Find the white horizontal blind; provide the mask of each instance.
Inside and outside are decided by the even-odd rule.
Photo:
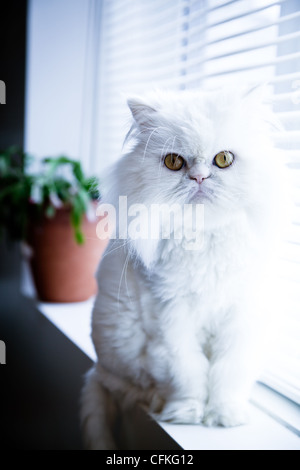
[[[267,81],[272,85],[274,94],[274,108],[286,129],[277,138],[278,146],[283,149],[293,182],[294,200],[293,210],[294,218],[285,244],[282,250],[282,286],[286,294],[286,311],[282,312],[285,320],[276,352],[263,379],[268,384],[298,402],[300,397],[300,360],[299,355],[300,317],[300,4],[298,0],[102,0],[100,59],[98,149],[99,161],[102,165],[119,157],[124,136],[128,128],[126,119],[129,115],[126,106],[126,97],[131,94],[138,94],[150,88],[159,87],[178,89],[202,87],[211,88],[233,79],[249,81]]]
[[[99,155],[106,155],[110,162],[119,156],[124,136],[127,130],[126,116],[129,116],[126,105],[126,97],[141,93],[145,90],[154,86],[159,86],[163,83],[167,86],[171,86],[174,79],[180,77],[181,71],[181,43],[180,36],[182,32],[183,16],[183,0],[103,0],[101,38],[100,65],[100,81],[99,86],[101,95],[99,102],[100,110],[99,114],[100,120],[98,127],[100,145],[98,151]]]
[[[282,313],[284,320],[281,333],[274,356],[265,377],[266,382],[300,404],[300,352],[299,348],[300,332],[300,53],[300,2],[296,0],[289,0],[282,3],[280,13],[280,22],[278,26],[278,39],[277,54],[278,60],[273,80],[275,101],[274,108],[285,129],[278,138],[277,143],[283,150],[290,173],[294,203],[292,210],[292,224],[288,231],[286,243],[283,247],[281,255],[282,288],[284,289],[286,309]],[[285,22],[285,18],[291,18]]]

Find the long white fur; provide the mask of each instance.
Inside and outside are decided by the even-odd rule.
[[[128,196],[128,205],[141,202],[148,207],[154,203],[203,203],[205,207],[204,245],[200,251],[186,251],[182,240],[112,240],[100,264],[97,276],[99,289],[93,312],[92,336],[98,356],[98,362],[88,376],[83,395],[82,417],[86,436],[91,448],[116,448],[112,434],[111,409],[133,406],[140,401],[159,419],[179,423],[203,423],[207,425],[237,426],[247,422],[247,403],[252,385],[262,365],[262,352],[271,323],[269,317],[275,314],[271,260],[275,248],[277,211],[280,200],[280,164],[269,138],[269,114],[256,91],[248,93],[237,89],[211,92],[190,92],[170,93],[157,91],[142,99],[134,97],[128,101],[133,117],[133,124],[127,139],[132,143],[132,149],[111,169],[106,200],[117,207],[119,196]],[[178,153],[186,159],[187,166],[178,172],[170,171],[164,164],[164,156],[171,152]],[[234,164],[223,171],[212,164],[214,156],[222,150],[230,150],[236,157]],[[200,165],[212,175],[200,185],[191,178]]]

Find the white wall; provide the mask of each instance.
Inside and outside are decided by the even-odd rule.
[[[28,28],[26,97],[25,132],[25,150],[39,157],[63,154],[83,160],[85,168],[89,171],[89,153],[91,126],[91,107],[93,100],[91,82],[96,79],[93,74],[95,65],[92,60],[94,44],[94,9],[99,0],[30,0],[29,5]]]

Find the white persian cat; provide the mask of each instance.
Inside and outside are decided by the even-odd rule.
[[[175,423],[202,423],[208,426],[237,426],[247,422],[247,400],[261,364],[262,345],[266,341],[265,328],[271,324],[267,317],[274,312],[268,290],[272,285],[269,270],[275,235],[273,222],[276,218],[276,185],[280,180],[276,173],[277,161],[269,139],[269,113],[260,102],[258,90],[248,92],[219,90],[214,92],[155,92],[142,99],[134,98],[127,100],[134,120],[127,139],[132,143],[131,150],[118,161],[111,172],[106,200],[118,209],[118,196],[127,196],[128,209],[134,204],[142,204],[150,210],[151,204],[167,204],[182,208],[187,204],[204,204],[204,229],[199,247],[190,250],[186,236],[155,239],[140,239],[129,232],[127,238],[117,239],[111,240],[97,273],[99,292],[93,309],[92,336],[99,360],[87,375],[82,398],[82,418],[86,440],[91,449],[112,449],[116,446],[112,433],[117,410],[141,403],[158,419]],[[140,211],[139,223],[147,225],[147,211]],[[118,224],[124,224],[126,214],[118,213]],[[171,230],[175,231],[176,221],[171,224]],[[160,224],[167,223],[162,216]]]

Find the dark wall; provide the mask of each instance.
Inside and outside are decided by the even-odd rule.
[[[23,297],[20,292],[20,254],[19,245],[0,240],[0,340],[6,344],[6,365],[0,365],[0,450],[23,449],[82,449],[78,407],[83,375],[91,365],[91,361],[46,319],[39,312],[34,301]],[[0,0],[0,79],[6,83],[6,104],[0,104],[0,150],[12,145],[23,146],[24,136],[24,115],[27,0]]]
[[[1,0],[0,7],[0,17],[1,21],[0,32],[0,80],[4,81],[6,85],[6,104],[0,105],[0,150],[12,145],[23,146],[24,136],[24,107],[25,85],[26,42],[26,32],[27,0]]]
[[[17,145],[23,148],[24,134],[25,69],[26,63],[26,33],[27,11],[27,0],[1,0],[0,5],[0,80],[4,81],[6,86],[6,104],[0,104],[0,151],[11,145]],[[15,244],[9,244],[0,238],[0,283],[9,278],[15,278],[15,283],[19,282],[19,276],[20,270],[19,266],[20,260],[20,256],[18,248]],[[0,311],[4,309],[2,300]]]

